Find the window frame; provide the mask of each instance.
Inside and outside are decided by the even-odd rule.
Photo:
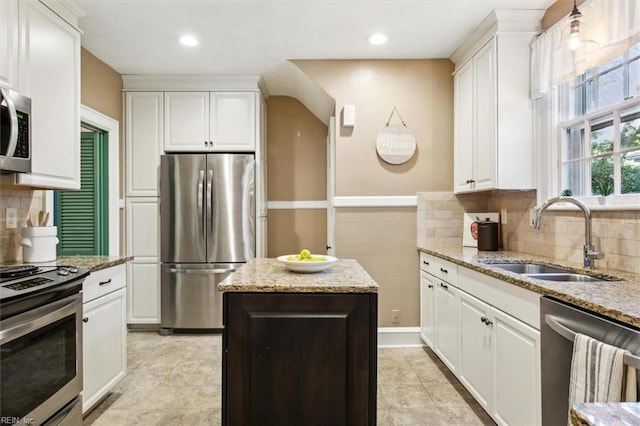
[[[629,97],[629,78],[628,71],[630,62],[637,60],[638,56],[630,57],[627,50],[622,58],[622,63],[605,68],[598,67],[592,74],[585,78],[580,83],[584,88],[589,81],[593,82],[593,99],[598,96],[598,90],[597,78],[608,73],[617,68],[622,67],[624,76],[623,81],[624,100],[615,104],[595,109],[577,117],[567,118],[575,114],[575,94],[576,86],[575,81],[563,84],[558,89],[557,93],[558,109],[556,113],[557,133],[554,143],[556,156],[553,184],[553,190],[557,194],[564,190],[564,167],[567,163],[565,151],[568,141],[568,130],[572,128],[582,128],[585,136],[582,141],[583,145],[583,155],[579,158],[572,159],[568,162],[585,163],[584,194],[591,194],[591,161],[598,158],[611,156],[613,160],[614,187],[614,193],[606,197],[606,205],[601,205],[602,195],[586,195],[574,196],[589,206],[598,209],[627,210],[640,210],[640,193],[628,194],[621,194],[621,155],[629,151],[636,151],[637,148],[621,148],[620,136],[622,112],[640,107],[640,96]],[[612,121],[614,132],[612,152],[605,154],[591,155],[591,127],[595,121],[602,123]],[[582,102],[586,102],[583,96]]]

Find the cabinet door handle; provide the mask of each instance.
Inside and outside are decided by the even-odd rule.
[[[424,264],[428,266],[430,263],[428,261],[424,260],[423,259],[423,264]]]
[[[481,322],[485,323],[488,326],[492,325],[494,323],[487,318],[483,316],[482,318],[481,316]]]
[[[112,282],[112,279],[111,278],[109,279],[108,280],[99,282],[99,285],[102,286],[108,284]]]
[[[441,282],[440,285],[442,287],[446,289],[448,289],[448,286],[445,284]]]
[[[448,273],[448,270],[443,268],[440,268],[440,271],[446,274]]]
[[[89,318],[87,317],[83,317],[82,321],[85,323],[87,323],[89,320]]]
[[[430,285],[429,283],[428,288],[433,288],[434,287],[431,283]]]

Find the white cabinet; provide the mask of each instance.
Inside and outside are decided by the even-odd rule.
[[[421,337],[432,349],[497,423],[501,425],[537,425],[541,424],[540,368],[539,294],[427,254],[420,253],[421,280],[420,299]],[[449,281],[443,280],[442,275],[448,276]]]
[[[85,413],[106,395],[127,373],[126,340],[126,294],[125,265],[119,265],[93,272],[87,278],[83,284],[83,393],[83,413]]]
[[[165,151],[169,152],[190,151],[223,151],[227,152],[252,151],[256,150],[257,120],[256,114],[258,110],[256,106],[258,99],[256,92],[181,92],[165,92],[165,110],[164,117],[165,139]]]
[[[540,410],[540,340],[539,331],[468,294],[461,292],[461,347],[460,380],[482,406],[499,425],[536,425],[541,423]]]
[[[11,88],[18,91],[18,3],[14,1],[0,1],[0,85]]]
[[[126,203],[126,242],[128,255],[134,256],[134,260],[127,264],[128,290],[127,323],[132,324],[160,324],[160,300],[159,249],[160,245],[159,230],[159,199],[155,197],[144,197],[138,198],[128,197]]]
[[[460,302],[460,343],[461,347],[460,380],[483,408],[487,411],[491,410],[490,403],[492,399],[492,383],[494,350],[493,327],[494,322],[490,313],[491,309],[489,305],[461,291]]]
[[[20,54],[19,65],[19,92],[32,98],[31,130],[32,140],[32,174],[16,174],[16,184],[35,187],[65,189],[80,189],[80,32],[39,1],[19,1]]]
[[[499,189],[516,190],[533,189],[532,105],[530,100],[529,73],[529,45],[539,26],[541,15],[539,11],[523,11],[517,14],[506,11],[495,11],[461,47],[451,56],[456,66],[454,77],[454,192],[459,193]]]
[[[163,152],[163,92],[126,92],[125,97],[125,132],[126,156],[125,160],[126,166],[126,197],[138,196],[159,196],[159,171],[160,157]]]
[[[457,281],[457,265],[421,252],[420,257],[421,279],[421,321],[420,327],[423,340],[428,344],[451,371],[456,372],[459,364],[459,320],[458,316],[459,308],[459,291],[454,285]]]
[[[435,351],[451,371],[457,373],[459,362],[459,321],[458,317],[459,307],[459,290],[454,286],[445,282],[439,281],[436,287],[436,344]]]
[[[435,288],[436,285],[434,277],[421,270],[420,277],[420,334],[423,341],[430,347],[434,347],[435,343],[435,328],[436,322],[435,311],[436,307]]]

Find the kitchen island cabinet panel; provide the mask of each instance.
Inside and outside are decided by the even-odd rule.
[[[377,293],[354,294],[238,293],[224,293],[223,403],[223,425],[290,425],[313,424],[350,425],[375,425],[376,407]]]

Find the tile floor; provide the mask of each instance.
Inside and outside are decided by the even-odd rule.
[[[221,424],[221,335],[207,335],[183,334],[164,337],[154,332],[129,332],[128,337],[128,375],[118,384],[107,398],[85,417],[82,426],[114,426],[135,424],[154,425],[192,425],[213,426]],[[377,425],[382,426],[409,425],[494,425],[493,421],[475,402],[471,396],[430,350],[425,348],[387,348],[378,350],[378,410]]]

